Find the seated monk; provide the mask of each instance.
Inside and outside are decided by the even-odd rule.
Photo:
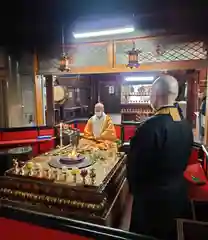
[[[104,113],[104,105],[98,102],[95,106],[95,114],[88,121],[85,127],[84,132],[84,137],[91,140],[95,140],[98,144],[99,145],[107,148],[111,145],[117,140],[116,133],[113,123],[110,117]]]

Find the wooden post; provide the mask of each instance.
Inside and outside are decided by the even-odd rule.
[[[45,76],[46,82],[46,113],[46,125],[49,126],[53,126],[55,125],[55,121],[54,106],[54,101],[53,84],[53,76],[51,75],[47,75],[49,76]]]
[[[107,46],[108,63],[108,66],[111,68],[115,68],[116,64],[116,53],[115,55],[116,51],[115,46],[116,46],[114,41],[110,41]]]
[[[194,127],[195,125],[194,116],[194,112],[196,112],[197,106],[197,92],[198,72],[197,72],[193,70],[189,70],[191,71],[187,73],[187,82],[188,86],[187,93],[187,109],[186,113],[187,119],[192,123]]]
[[[35,109],[36,115],[35,119],[36,123],[36,126],[40,126],[44,124],[43,109],[43,98],[42,83],[42,79],[38,77],[37,72],[38,74],[38,61],[36,51],[34,54],[33,64],[34,70],[33,69],[34,76],[35,94]]]
[[[208,77],[208,67],[206,70],[206,92],[205,90],[206,94],[206,109],[205,114],[206,112],[205,119],[205,124],[204,139],[204,145],[207,146],[208,144],[208,83],[207,85]]]

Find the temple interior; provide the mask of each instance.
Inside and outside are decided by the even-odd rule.
[[[64,62],[51,55],[37,57],[36,52],[33,57],[28,54],[20,59],[8,55],[4,60],[10,64],[5,64],[4,79],[0,81],[0,145],[1,149],[0,186],[0,200],[1,204],[46,214],[73,219],[128,231],[131,212],[132,197],[130,196],[126,176],[126,163],[130,139],[141,122],[154,114],[150,102],[151,87],[154,80],[163,73],[173,76],[178,80],[179,88],[179,93],[176,100],[181,107],[184,117],[192,124],[195,140],[189,163],[184,175],[188,182],[189,198],[192,205],[193,218],[188,220],[183,224],[203,222],[205,226],[208,221],[207,213],[208,209],[207,148],[208,136],[206,132],[203,141],[199,135],[199,124],[198,115],[203,95],[207,87],[207,52],[203,47],[203,43],[197,39],[193,43],[186,39],[174,36],[169,44],[169,38],[161,37],[158,33],[158,38],[144,37],[128,38],[124,40],[99,42],[95,44],[90,42],[77,44],[75,56],[71,56],[70,49],[68,55],[73,58],[68,65]],[[116,141],[101,141],[84,137],[84,132],[88,119],[94,115],[94,105],[99,102],[104,105],[105,113],[110,116],[116,131]],[[136,47],[143,46],[143,51],[140,55],[136,50],[136,60],[132,58],[132,43],[135,39]],[[163,50],[157,49],[160,41],[164,46]],[[131,54],[123,57],[126,47]],[[191,232],[188,232],[187,239],[191,239]],[[193,179],[198,179],[200,184]]]

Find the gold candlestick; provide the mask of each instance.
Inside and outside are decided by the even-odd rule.
[[[35,170],[36,174],[35,172],[36,177],[42,177],[42,168],[41,164],[37,163],[35,165]]]
[[[24,167],[20,168],[19,174],[23,176],[25,175]]]
[[[54,178],[57,182],[59,179],[59,173],[58,169],[55,169],[53,173],[54,174]]]
[[[77,181],[77,174],[79,173],[79,169],[77,168],[73,168],[71,171],[71,175],[72,173],[74,183],[78,182]]]
[[[86,176],[88,175],[88,171],[86,169],[82,169],[84,170],[81,170],[80,174],[82,178],[83,181],[83,185],[86,185]]]
[[[67,168],[65,166],[62,168],[62,172],[64,179],[65,182],[67,179]]]
[[[18,168],[19,165],[17,159],[13,159],[13,170],[14,174],[18,174],[19,170],[19,166]]]
[[[96,176],[95,170],[93,167],[90,171],[91,184],[94,185],[95,184],[95,180]]]

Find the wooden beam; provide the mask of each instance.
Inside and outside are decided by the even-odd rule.
[[[125,64],[116,65],[115,68],[111,68],[113,67],[107,65],[105,66],[98,66],[78,67],[72,67],[70,74],[85,74],[106,73],[115,73],[130,72],[134,72],[155,71],[176,70],[197,69],[203,68],[208,66],[208,60],[183,60],[185,61],[181,61],[163,62],[159,63],[141,64],[139,68],[137,69],[132,69],[126,68]],[[58,74],[61,75],[65,73],[63,73]]]
[[[34,53],[33,66],[34,81],[35,89],[35,116],[36,126],[40,126],[44,124],[43,109],[43,100],[42,83],[42,79],[38,78],[37,74],[38,72],[38,61],[36,52]]]
[[[148,41],[160,39],[164,39],[164,38],[168,40],[168,38],[175,37],[182,38],[187,37],[190,41],[190,36],[175,34],[163,34],[159,35],[149,35],[133,37],[129,38],[121,39],[116,39],[115,42],[118,43],[123,43],[130,42],[138,40],[146,40]],[[65,48],[76,48],[80,46],[81,45],[89,45],[98,46],[105,45],[109,43],[109,40],[103,40],[105,41],[88,42],[77,42],[76,44],[72,44],[64,45]],[[196,39],[195,37],[193,40]]]

